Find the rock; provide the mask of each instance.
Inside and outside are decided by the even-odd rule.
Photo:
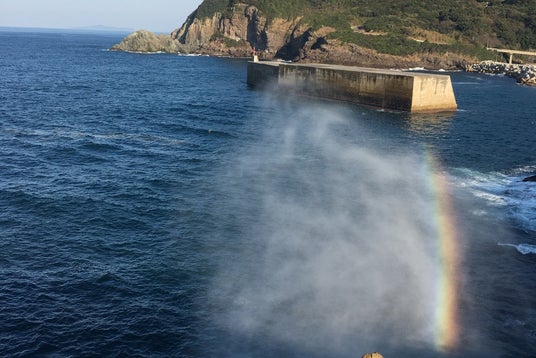
[[[522,180],[524,182],[536,182],[536,175],[531,176],[527,177]]]
[[[536,67],[533,65],[509,64],[491,61],[484,61],[479,63],[467,65],[464,69],[468,72],[472,72],[492,74],[504,74],[515,79],[519,83],[532,86],[536,85]]]
[[[181,50],[180,44],[172,39],[169,35],[156,34],[146,30],[139,30],[125,37],[121,43],[117,44],[112,47],[112,50],[136,52],[149,53],[161,52],[174,53],[180,52]]]
[[[383,357],[380,353],[376,352],[372,352],[374,353],[368,353],[362,356],[362,358],[383,358]]]
[[[275,18],[268,22],[267,17],[261,16],[257,7],[241,3],[235,3],[231,12],[225,15],[219,12],[214,13],[212,17],[198,18],[196,12],[191,14],[180,28],[172,32],[171,37],[176,40],[190,52],[195,52],[219,56],[235,54],[244,54],[249,57],[252,52],[252,47],[256,48],[262,58],[274,58],[278,52],[289,53],[288,57],[284,55],[279,57],[286,60],[294,60],[297,52],[294,42],[308,31],[308,27],[298,25],[299,18],[291,18],[287,19]],[[287,51],[281,51],[288,46]]]

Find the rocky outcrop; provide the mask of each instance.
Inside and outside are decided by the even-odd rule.
[[[254,47],[263,57],[272,59],[276,57],[288,60],[297,59],[298,49],[300,42],[295,40],[301,38],[309,29],[299,25],[299,19],[284,19],[276,18],[269,21],[262,15],[257,7],[246,4],[240,3],[234,5],[232,11],[224,16],[221,12],[216,12],[212,17],[198,18],[195,12],[189,16],[181,28],[172,32],[171,38],[178,41],[182,46],[192,52],[214,55],[231,55],[242,54],[249,57]]]
[[[471,72],[494,74],[504,74],[517,80],[517,82],[522,84],[536,86],[536,69],[535,65],[510,64],[491,61],[484,61],[479,63],[467,65],[465,68],[466,71]]]
[[[524,182],[536,182],[536,175],[531,176],[527,177],[522,180]]]
[[[160,35],[144,30],[139,30],[129,35],[120,43],[113,46],[112,50],[135,52],[148,53],[164,52],[175,53],[180,52],[180,44],[172,40],[169,35]]]
[[[299,61],[306,62],[313,62],[348,65],[367,67],[376,67],[383,68],[404,69],[418,67],[423,67],[427,69],[456,69],[463,68],[465,64],[474,61],[472,58],[453,53],[449,54],[430,53],[407,56],[396,56],[382,53],[353,44],[344,44],[337,40],[325,40],[322,38],[312,38],[301,50],[302,55]]]

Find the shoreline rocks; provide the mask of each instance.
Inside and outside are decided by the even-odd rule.
[[[392,69],[404,69],[421,67],[431,70],[453,70],[460,69],[474,60],[463,55],[453,53],[446,55],[432,53],[398,56],[382,53],[353,44],[348,44],[334,39],[326,40],[320,31],[308,33],[308,38],[300,42],[278,43],[276,47],[272,48],[257,49],[260,58],[272,60],[278,58],[295,62],[310,63],[321,63]],[[196,43],[191,42],[181,43],[174,32],[170,35],[157,34],[142,30],[134,32],[126,37],[119,43],[113,46],[110,50],[140,53],[173,53],[206,55],[220,57],[248,58],[253,54],[249,41],[241,40],[228,43],[221,38],[212,38],[208,41]],[[286,34],[272,35],[271,37],[284,39],[293,36]]]
[[[536,65],[510,64],[491,61],[484,61],[479,63],[467,65],[464,71],[471,72],[489,74],[504,74],[515,79],[517,82],[525,85],[536,86]]]

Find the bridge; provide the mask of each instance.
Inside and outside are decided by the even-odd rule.
[[[504,53],[509,55],[509,64],[512,64],[513,55],[515,54],[522,55],[532,56],[536,56],[536,52],[527,51],[515,50],[508,49],[490,48],[488,46],[487,50],[494,51],[501,53]]]

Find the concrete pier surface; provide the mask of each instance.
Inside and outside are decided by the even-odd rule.
[[[248,62],[247,81],[250,86],[264,86],[268,85],[277,86],[277,90],[291,91],[297,94],[349,102],[373,107],[414,112],[439,112],[456,110],[457,106],[451,80],[449,75],[432,74],[336,65],[318,64],[302,64],[268,61],[252,62]]]

